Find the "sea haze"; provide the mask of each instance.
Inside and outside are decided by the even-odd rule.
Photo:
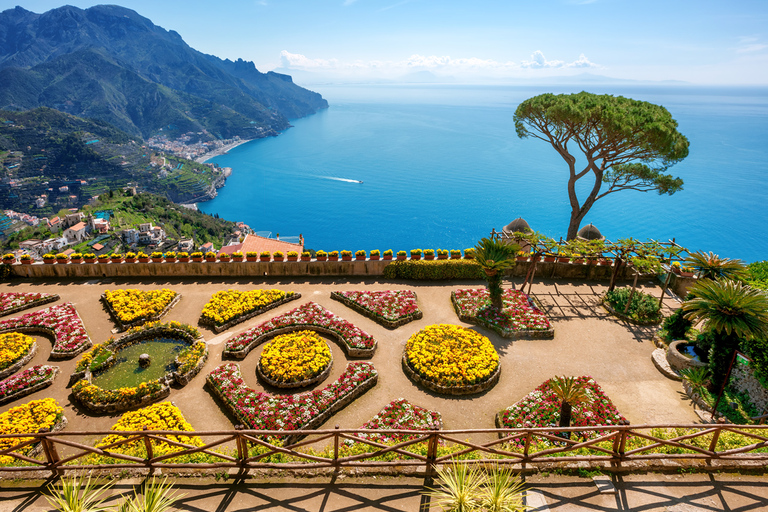
[[[363,85],[312,87],[330,101],[330,109],[292,122],[294,126],[277,137],[249,142],[211,161],[234,170],[216,199],[197,205],[204,211],[247,223],[255,230],[290,235],[304,234],[307,248],[327,250],[408,250],[416,248],[464,249],[521,215],[536,230],[556,238],[565,236],[570,212],[566,189],[567,166],[547,142],[516,137],[512,116],[519,102],[542,92],[567,93],[580,91],[583,87],[556,86]],[[685,180],[684,190],[670,196],[624,190],[597,201],[584,222],[596,225],[607,238],[672,239],[692,250],[705,250],[749,261],[767,259],[768,245],[764,211],[768,197],[768,88],[713,88],[678,86],[589,86],[590,92],[620,95],[664,105],[679,123],[679,130],[690,139],[690,156],[669,171]]]

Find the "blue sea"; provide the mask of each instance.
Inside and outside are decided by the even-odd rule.
[[[768,231],[765,212],[768,205],[768,88],[725,88],[678,86],[583,86],[332,85],[312,87],[329,101],[330,109],[292,122],[293,126],[277,137],[248,142],[211,161],[234,170],[216,199],[197,205],[203,211],[248,224],[255,230],[290,236],[304,235],[307,248],[327,250],[408,250],[416,248],[464,249],[520,216],[534,229],[555,238],[565,237],[570,211],[566,189],[568,166],[548,144],[535,138],[519,139],[514,131],[513,114],[520,101],[543,92],[566,93],[582,91],[620,95],[664,105],[678,122],[680,131],[690,139],[690,156],[669,171],[684,180],[684,189],[671,196],[631,191],[617,192],[597,201],[583,223],[593,223],[610,240],[629,237],[665,241],[672,239],[689,249],[710,251],[749,262],[768,259]]]

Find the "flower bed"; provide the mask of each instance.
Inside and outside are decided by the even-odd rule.
[[[407,342],[403,358],[403,367],[411,379],[437,393],[460,394],[476,393],[490,388],[498,381],[500,370],[498,354],[488,338],[470,329],[448,324],[431,325],[412,335]]]
[[[559,424],[561,402],[550,388],[551,378],[513,405],[497,414],[496,419],[497,428],[514,428],[547,427]],[[578,383],[587,385],[585,389],[590,399],[581,403],[573,405],[571,427],[583,426],[617,425],[625,419],[619,412],[605,393],[595,380],[588,376],[582,376],[575,379]],[[582,433],[593,438],[601,435],[601,430]]]
[[[329,375],[333,361],[329,345],[313,331],[298,331],[291,333],[277,336],[264,347],[257,368],[258,375],[274,387],[289,388],[305,387],[319,382]]]
[[[412,404],[402,397],[391,402],[360,428],[372,430],[417,430],[430,431],[442,429],[442,420],[439,412],[429,410]],[[418,434],[359,433],[354,435],[359,438],[381,443],[396,443],[418,438]],[[346,440],[347,444],[354,444],[352,440]]]
[[[117,340],[111,339],[105,343],[98,345],[82,356],[69,382],[76,381],[72,387],[73,396],[88,409],[99,412],[115,412],[125,410],[138,405],[145,405],[164,398],[170,394],[170,383],[175,382],[184,387],[202,368],[208,356],[207,343],[203,340],[198,340],[200,334],[194,327],[174,321],[164,324],[154,322],[131,328],[126,335]],[[148,338],[166,336],[181,338],[190,345],[175,358],[176,370],[157,379],[144,382],[134,387],[125,387],[118,389],[104,389],[90,382],[90,370],[103,369],[116,359],[112,356],[123,348]]]
[[[110,313],[122,330],[151,321],[159,320],[163,316],[180,300],[181,296],[175,291],[168,289],[145,291],[134,289],[120,289],[112,291],[107,289],[101,297]]]
[[[322,389],[289,395],[273,395],[248,388],[242,378],[239,366],[233,363],[228,363],[215,368],[206,378],[211,389],[238,421],[252,429],[259,430],[299,430],[316,428],[333,415],[377,383],[378,374],[372,363],[366,362],[351,362],[339,378]],[[287,436],[283,443],[291,444],[297,440],[297,436]]]
[[[56,294],[25,292],[6,292],[0,294],[0,316],[4,316],[14,314],[20,311],[59,300],[60,296]]]
[[[506,338],[518,339],[523,338],[554,338],[554,330],[546,315],[541,311],[532,298],[518,290],[505,289],[502,297],[503,307],[501,313],[491,306],[489,293],[488,289],[460,289],[452,292],[451,297],[456,313],[462,321],[483,326]]]
[[[56,430],[65,424],[66,420],[63,414],[63,409],[54,398],[46,398],[39,400],[33,400],[25,404],[14,407],[0,415],[0,434],[13,434],[36,433],[41,429],[46,429]],[[23,455],[32,455],[39,443],[33,443],[34,438],[0,438],[0,451],[8,450],[20,444],[29,443],[25,446],[12,450]],[[0,465],[9,465],[20,461],[10,456],[0,456]]]
[[[46,365],[36,365],[18,374],[12,376],[4,380],[0,381],[0,404],[16,400],[21,397],[35,392],[48,386],[52,383],[59,371],[59,367]]]
[[[349,356],[356,357],[372,357],[376,347],[376,340],[365,332],[314,302],[309,302],[297,308],[261,324],[227,340],[224,353],[234,357],[242,359],[254,348],[266,340],[276,335],[303,329],[313,330],[333,336]]]
[[[0,332],[14,331],[19,332],[41,332],[54,337],[53,349],[50,354],[52,358],[69,358],[89,348],[92,343],[73,304],[65,303],[39,311],[26,314],[20,317],[0,321]]]
[[[415,292],[407,290],[392,291],[388,290],[371,292],[363,291],[347,291],[331,292],[331,297],[343,303],[349,307],[371,318],[375,321],[389,328],[395,328],[414,320],[422,318],[423,314],[418,307]]]
[[[218,333],[287,302],[300,298],[301,294],[289,291],[285,292],[281,290],[262,290],[258,289],[246,291],[230,290],[216,292],[204,307],[199,321],[200,325],[209,325]]]
[[[0,334],[0,379],[18,370],[18,368],[14,368],[15,365],[27,356],[34,353],[35,341],[32,337],[16,332],[8,332]]]

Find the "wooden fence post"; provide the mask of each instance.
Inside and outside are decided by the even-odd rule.
[[[46,468],[50,470],[54,476],[63,474],[63,470],[59,468],[54,468],[53,466],[60,461],[60,457],[57,451],[55,444],[48,439],[46,435],[40,438],[44,453],[46,457]],[[50,432],[50,428],[40,428],[38,433],[42,434],[46,434]]]
[[[526,463],[527,460],[529,455],[529,451],[531,439],[531,433],[529,429],[526,433],[524,448],[524,458],[521,464],[521,469],[526,469],[527,464]]]
[[[339,453],[339,435],[338,431],[340,427],[336,424],[334,434],[334,443],[333,464],[337,472],[339,468],[339,461],[338,463]]]
[[[431,431],[428,443],[426,467],[426,472],[427,476],[433,476],[436,472],[436,464],[438,444],[438,431],[436,427]]]
[[[147,458],[146,459],[145,464],[149,469],[149,475],[153,475],[153,468],[151,460],[153,457],[153,450],[152,445],[147,433],[149,427],[145,426],[143,428],[144,433],[143,438],[144,443],[147,454]]]
[[[245,467],[248,456],[248,452],[247,441],[242,436],[241,431],[245,429],[243,425],[235,425],[235,431],[237,451],[237,456],[239,464],[241,468]]]
[[[717,458],[717,456],[714,452],[716,452],[717,442],[718,444],[720,434],[722,431],[722,425],[724,425],[726,421],[723,417],[717,419],[717,428],[713,435],[713,437],[709,447],[709,451],[713,453],[715,458]]]

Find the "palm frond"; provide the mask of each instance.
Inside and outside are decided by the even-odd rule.
[[[745,280],[747,276],[747,271],[746,267],[742,261],[737,259],[722,258],[712,252],[706,253],[700,251],[689,254],[683,265],[694,268],[699,278],[715,280],[720,279],[740,280]]]

